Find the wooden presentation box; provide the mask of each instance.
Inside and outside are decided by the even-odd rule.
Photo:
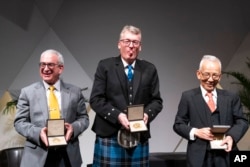
[[[214,140],[210,141],[210,145],[211,149],[226,149],[227,147],[227,145],[222,145],[222,146],[220,145],[222,141],[225,137],[225,133],[227,132],[230,127],[229,125],[214,125],[211,130],[211,132],[212,132],[214,136]]]
[[[128,106],[127,114],[129,122],[130,122],[130,131],[133,132],[147,131],[148,130],[146,125],[145,124],[143,119],[144,115],[144,105],[142,104],[138,105],[134,105]]]
[[[68,145],[67,144],[64,134],[65,134],[65,128],[64,124],[65,120],[63,119],[48,119],[47,122],[47,134],[49,147],[62,146]]]

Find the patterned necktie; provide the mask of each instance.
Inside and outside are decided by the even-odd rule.
[[[54,88],[54,86],[50,86],[49,91],[50,89],[49,98],[49,106],[50,114],[49,112],[50,116],[50,119],[59,119],[60,117],[60,111],[58,102],[56,97],[54,93],[55,86]]]
[[[128,65],[127,68],[128,68],[128,72],[127,76],[129,81],[131,81],[133,77],[132,67],[133,69],[132,65]]]
[[[213,99],[212,93],[208,93],[205,95],[207,95],[209,99],[207,103],[212,113],[213,112],[214,112],[216,107],[215,104],[214,100]]]

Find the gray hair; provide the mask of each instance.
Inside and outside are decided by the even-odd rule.
[[[52,49],[47,49],[49,50],[45,50],[42,54],[41,53],[40,60],[44,55],[49,53],[57,55],[58,59],[58,64],[63,65],[64,65],[64,59],[62,54],[56,50]]]
[[[215,56],[211,55],[204,55],[201,60],[199,65],[199,69],[200,71],[202,67],[204,62],[206,61],[210,61],[219,63],[220,69],[222,69],[222,65],[220,59]]]
[[[124,26],[120,34],[120,41],[122,39],[125,32],[129,32],[136,35],[140,35],[141,37],[141,30],[138,28],[134,26],[130,25],[125,25],[127,26]]]

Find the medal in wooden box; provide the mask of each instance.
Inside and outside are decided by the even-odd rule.
[[[210,141],[210,145],[211,149],[226,149],[227,147],[226,143],[225,145],[221,145],[222,140],[225,138],[225,134],[228,130],[231,127],[228,125],[215,125],[211,128],[211,132],[212,132],[214,136],[214,140]]]
[[[143,119],[144,115],[144,105],[142,104],[138,105],[134,105],[128,106],[128,111],[127,113],[128,119],[130,123],[130,131],[133,132],[147,131],[147,126],[145,124]]]

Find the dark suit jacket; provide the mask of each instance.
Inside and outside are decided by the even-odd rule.
[[[42,142],[39,136],[41,129],[46,126],[46,122],[49,117],[48,107],[45,86],[44,88],[43,82],[38,82],[26,87],[21,90],[20,96],[18,100],[16,117],[14,123],[16,131],[22,135],[27,139],[24,147],[24,151],[21,164],[22,167],[39,167],[44,166],[48,152],[48,150]],[[67,150],[70,162],[71,162],[72,166],[80,167],[82,162],[79,145],[78,137],[89,125],[89,119],[86,111],[85,102],[84,98],[81,92],[80,88],[74,86],[66,83],[61,82],[61,100],[62,104],[61,108],[61,112],[65,121],[72,124],[74,132],[72,137],[67,146]]]
[[[92,129],[96,134],[102,137],[108,137],[116,134],[121,127],[118,120],[118,115],[126,110],[128,105],[128,99],[127,80],[126,75],[124,71],[124,67],[120,56],[106,59],[99,62],[96,73],[92,91],[90,99],[90,103],[92,108],[96,113],[96,114]],[[136,60],[134,71],[133,88],[133,104],[144,104],[144,112],[148,114],[150,122],[155,118],[162,109],[162,100],[160,96],[159,87],[159,81],[157,71],[154,65],[150,63],[143,60]],[[151,136],[150,135],[149,131],[144,133],[144,138],[147,139]]]
[[[207,147],[210,142],[197,138],[193,141],[190,140],[189,135],[191,128],[196,128],[211,127],[212,123],[207,114],[208,107],[202,95],[200,88],[196,88],[185,92],[183,92],[179,105],[173,128],[176,133],[188,140],[187,155],[188,165],[194,167],[201,167],[204,160],[205,155]],[[220,125],[230,125],[231,127],[226,135],[230,135],[234,139],[234,144],[233,149],[237,149],[236,144],[246,132],[248,128],[248,124],[247,120],[243,117],[242,106],[239,97],[235,94],[229,92],[229,91],[217,89],[217,109],[219,110],[220,120]]]

